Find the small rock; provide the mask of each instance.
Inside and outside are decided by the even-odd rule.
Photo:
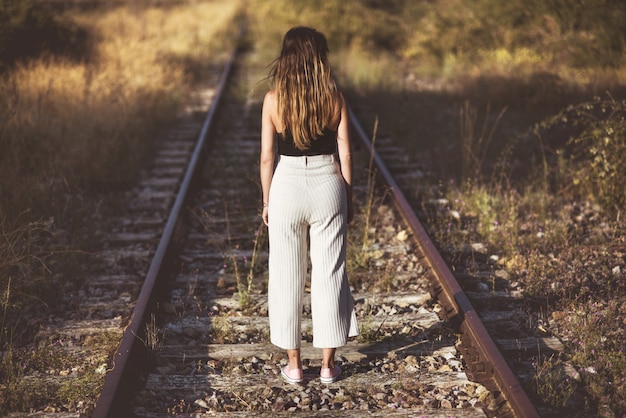
[[[596,369],[592,366],[590,366],[586,368],[585,371],[591,374],[595,374],[597,373]]]
[[[410,355],[405,358],[405,362],[408,364],[414,365],[417,364],[417,360],[416,356],[412,355]]]
[[[488,292],[489,290],[489,286],[486,284],[482,282],[480,282],[476,284],[477,291],[482,292]]]
[[[406,241],[408,238],[408,234],[406,230],[402,230],[396,235],[396,239],[400,241]]]
[[[194,404],[202,408],[206,409],[210,409],[210,408],[206,401],[202,399],[198,399],[196,400],[195,400]]]
[[[462,362],[457,360],[450,360],[449,362],[449,366],[454,370],[459,371],[463,369],[462,366]]]
[[[486,245],[482,243],[473,243],[471,244],[466,244],[463,248],[463,252],[467,254],[477,253],[485,255],[489,252],[488,251]]]
[[[578,381],[580,380],[580,373],[574,368],[572,364],[568,363],[564,363],[564,370],[566,374],[575,380]]]
[[[438,206],[445,206],[449,204],[449,200],[444,198],[441,198],[437,199],[431,199],[427,202],[430,203],[431,205]]]
[[[496,411],[499,407],[499,405],[496,399],[492,398],[488,405],[487,409],[491,411]]]
[[[509,280],[510,277],[508,272],[505,270],[496,270],[494,274],[495,274],[496,277],[506,280]]]

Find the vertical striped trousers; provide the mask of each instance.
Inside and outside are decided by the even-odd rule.
[[[297,157],[280,156],[270,187],[268,213],[269,261],[268,307],[271,343],[283,349],[300,349],[302,302],[308,264],[307,236],[310,241],[311,281],[311,304],[313,331],[313,346],[319,348],[335,348],[345,345],[349,336],[359,335],[347,278],[346,263],[346,240],[347,196],[346,187],[337,161],[333,155],[308,156]]]

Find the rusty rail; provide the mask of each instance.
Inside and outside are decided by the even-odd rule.
[[[530,418],[539,417],[538,413],[491,337],[488,333],[467,296],[443,259],[391,174],[374,148],[372,142],[351,110],[350,117],[353,126],[361,140],[369,150],[377,167],[391,191],[395,205],[414,232],[417,242],[438,279],[437,289],[438,297],[447,310],[446,316],[452,320],[457,321],[462,332],[463,343],[465,347],[465,356],[468,361],[479,361],[482,365],[481,370],[474,370],[493,382],[490,386],[496,386],[508,402],[511,410],[518,417]]]
[[[140,292],[128,326],[125,330],[120,344],[113,360],[113,369],[107,374],[102,391],[92,416],[94,418],[116,417],[125,416],[125,406],[129,399],[134,382],[139,378],[142,366],[149,357],[144,343],[139,337],[142,333],[142,328],[155,308],[155,292],[165,261],[172,252],[172,244],[174,240],[176,227],[184,204],[186,200],[206,142],[207,135],[210,129],[222,95],[236,57],[238,45],[232,51],[221,75],[215,96],[204,120],[199,136],[177,195],[169,215],[158,245]],[[242,36],[244,31],[242,27],[237,42]]]

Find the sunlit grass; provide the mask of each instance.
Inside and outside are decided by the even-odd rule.
[[[101,198],[96,194],[127,185],[138,173],[156,138],[157,132],[176,117],[179,105],[191,88],[199,68],[207,73],[210,65],[219,65],[233,43],[233,20],[239,11],[237,2],[201,2],[164,9],[119,7],[86,13],[75,12],[70,17],[79,25],[90,29],[94,38],[93,53],[83,63],[64,58],[46,57],[20,64],[0,78],[0,141],[0,222],[5,235],[11,235],[11,229],[40,218],[53,219],[56,228],[72,230],[72,223],[84,222],[91,204],[87,196],[95,196],[96,204]],[[0,277],[0,283],[5,283],[8,277]]]
[[[212,67],[220,67],[234,46],[240,2],[225,1],[187,2],[167,7],[145,5],[108,6],[85,12],[69,9],[66,18],[90,34],[90,53],[80,59],[48,55],[18,63],[0,75],[0,255],[1,322],[0,351],[5,353],[0,369],[0,414],[52,406],[85,409],[94,403],[106,370],[95,372],[107,359],[116,342],[107,340],[104,344],[89,348],[98,364],[82,364],[86,360],[55,346],[55,354],[49,361],[62,357],[64,363],[75,364],[71,378],[61,386],[51,381],[24,378],[32,372],[50,374],[54,364],[36,356],[40,350],[24,351],[20,345],[30,342],[37,316],[64,299],[63,292],[81,281],[79,253],[90,249],[95,232],[93,220],[108,192],[129,186],[144,166],[161,132],[177,118],[181,105],[196,83],[205,79]],[[36,360],[43,371],[21,367]],[[40,341],[45,348],[54,342]]]
[[[165,9],[157,8],[140,9],[123,7],[100,13],[78,14],[74,19],[80,25],[91,29],[95,39],[93,58],[82,64],[62,58],[41,59],[19,66],[0,80],[0,111],[4,116],[0,132],[4,152],[0,156],[0,174],[3,184],[12,185],[10,195],[4,187],[0,213],[10,217],[33,205],[40,213],[55,206],[54,195],[70,188],[121,184],[135,174],[145,151],[155,139],[155,130],[175,117],[177,106],[187,93],[193,79],[190,75],[197,66],[220,61],[226,49],[221,41],[233,43],[229,24],[238,10],[238,2],[210,2],[192,4]]]

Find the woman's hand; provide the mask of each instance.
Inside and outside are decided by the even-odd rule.
[[[269,225],[268,220],[268,206],[266,205],[264,205],[262,213],[262,217],[263,221],[267,227]]]

